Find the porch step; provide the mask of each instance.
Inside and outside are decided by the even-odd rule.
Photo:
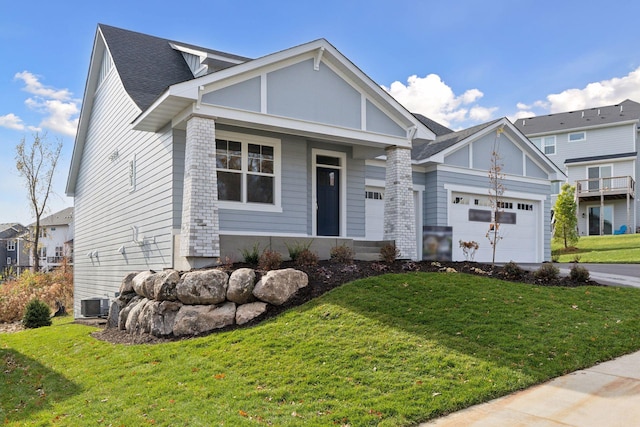
[[[380,260],[380,250],[384,245],[395,243],[391,240],[381,241],[363,241],[354,240],[353,243],[354,257],[356,260],[367,261],[376,261]]]

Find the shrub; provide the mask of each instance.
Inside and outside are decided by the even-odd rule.
[[[52,324],[50,316],[51,316],[51,311],[48,305],[36,298],[30,301],[26,307],[25,313],[23,319],[23,323],[26,328],[38,328],[44,326],[49,326]]]
[[[506,277],[512,279],[521,279],[524,275],[525,271],[516,263],[512,261],[510,261],[503,266],[503,271]]]
[[[467,242],[465,241],[459,240],[459,245],[462,250],[466,260],[469,261],[474,261],[475,254],[476,252],[479,248],[479,244],[475,241],[471,241]]]
[[[556,279],[559,275],[559,269],[550,263],[544,263],[539,269],[534,272],[534,277],[540,281],[547,283],[552,281]]]
[[[282,262],[282,256],[278,252],[268,249],[266,249],[259,258],[258,265],[259,269],[267,271],[272,270],[276,270],[281,266]]]
[[[380,259],[386,263],[389,264],[393,263],[400,255],[400,251],[397,249],[396,245],[392,243],[388,243],[381,247],[380,252]]]
[[[341,263],[349,264],[353,263],[354,259],[354,253],[352,249],[344,244],[343,245],[335,246],[330,249],[330,260],[334,262]]]
[[[558,263],[560,258],[560,255],[558,254],[552,254],[551,258],[551,262],[556,263]]]
[[[306,243],[303,243],[296,241],[291,246],[285,242],[285,245],[288,251],[290,259],[295,262],[303,251],[309,251],[310,247],[314,240],[310,240]]]
[[[298,253],[295,261],[298,266],[304,266],[308,267],[317,265],[319,261],[319,258],[317,254],[308,249],[304,249]]]
[[[584,267],[577,265],[575,265],[571,268],[569,276],[572,281],[577,282],[585,282],[589,281],[590,277],[590,274],[588,270]]]
[[[23,319],[27,305],[32,299],[36,298],[44,302],[50,307],[54,307],[57,301],[67,307],[73,307],[73,274],[71,268],[67,266],[67,272],[63,268],[47,273],[25,271],[17,279],[4,282],[0,287],[0,323],[13,322]]]
[[[259,249],[260,245],[257,241],[251,249],[242,249],[241,252],[245,263],[255,265],[259,263],[260,257],[260,251]]]

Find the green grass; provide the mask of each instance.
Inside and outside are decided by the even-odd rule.
[[[588,263],[640,263],[640,234],[628,234],[624,235],[596,236],[584,236],[579,239],[576,249],[565,251],[562,243],[552,242],[552,254],[559,256],[558,262],[574,262],[578,256],[579,262]]]
[[[258,326],[173,343],[131,346],[109,344],[90,337],[93,328],[58,319],[53,326],[0,336],[0,421],[8,425],[42,426],[47,425],[141,425],[202,426],[225,425],[382,425],[387,426],[410,425],[518,390],[560,375],[640,349],[637,326],[640,321],[640,289],[603,287],[562,288],[538,287],[461,274],[411,273],[376,277],[353,282]]]

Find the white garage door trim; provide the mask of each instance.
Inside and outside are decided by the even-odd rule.
[[[544,202],[546,196],[537,194],[533,194],[506,190],[502,196],[506,199],[516,199],[533,203],[534,209],[536,228],[535,248],[533,253],[534,257],[530,262],[542,262],[544,259]],[[454,234],[456,234],[455,230],[455,226],[452,222],[452,193],[458,193],[475,194],[479,196],[488,196],[488,189],[477,187],[462,186],[453,184],[445,184],[444,187],[447,192],[447,223],[454,228]],[[454,238],[453,247],[455,255],[458,248],[458,242]],[[490,245],[489,240],[485,238],[477,243]],[[457,258],[454,254],[454,260]],[[498,251],[500,247],[498,243]]]

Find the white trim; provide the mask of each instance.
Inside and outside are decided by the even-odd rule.
[[[281,170],[282,161],[281,154],[281,139],[235,132],[220,130],[216,132],[216,139],[235,140],[242,143],[242,164],[240,173],[242,174],[241,186],[241,202],[232,201],[218,200],[218,205],[221,209],[238,210],[264,211],[271,212],[282,212],[281,199],[282,171]],[[248,163],[248,151],[247,146],[252,143],[259,145],[266,145],[274,148],[274,204],[245,202],[247,198],[246,189],[246,177],[248,173],[247,167]]]
[[[386,183],[384,180],[370,179],[366,178],[368,179],[365,179],[365,186],[370,187],[376,187],[385,188]],[[416,187],[415,184],[414,187]]]
[[[455,184],[449,184],[448,183],[444,184],[445,191],[454,192],[461,192],[471,194],[477,194],[488,195],[488,189],[483,187],[468,186]],[[503,194],[503,197],[522,199],[527,200],[544,201],[547,199],[547,195],[540,194],[519,192],[515,191],[505,190]],[[448,203],[449,205],[450,201],[449,199]]]
[[[347,204],[347,156],[345,152],[332,151],[313,148],[311,152],[312,162],[312,236],[325,237],[346,237],[347,219],[347,214],[346,210]],[[340,159],[340,166],[322,165],[324,167],[339,170],[340,174],[340,213],[339,236],[317,236],[317,155],[332,157]]]
[[[615,176],[614,169],[614,164],[612,163],[603,163],[601,164],[597,164],[585,165],[585,178],[587,179],[591,179],[593,178],[589,178],[589,169],[592,168],[596,168],[596,166],[599,170],[599,174],[598,179],[602,179],[611,178]],[[605,177],[601,176],[601,168],[603,167],[610,167],[611,169],[611,174],[609,177]]]
[[[260,112],[263,114],[267,114],[268,107],[267,96],[268,98],[267,80],[267,76],[265,72],[260,75]]]
[[[597,166],[602,164],[605,165],[609,164],[627,162],[632,162],[635,166],[637,155],[629,156],[615,158],[611,158],[596,160],[587,160],[579,162],[575,162],[565,163],[565,167],[582,166]],[[606,163],[598,163],[600,162],[608,162]]]

